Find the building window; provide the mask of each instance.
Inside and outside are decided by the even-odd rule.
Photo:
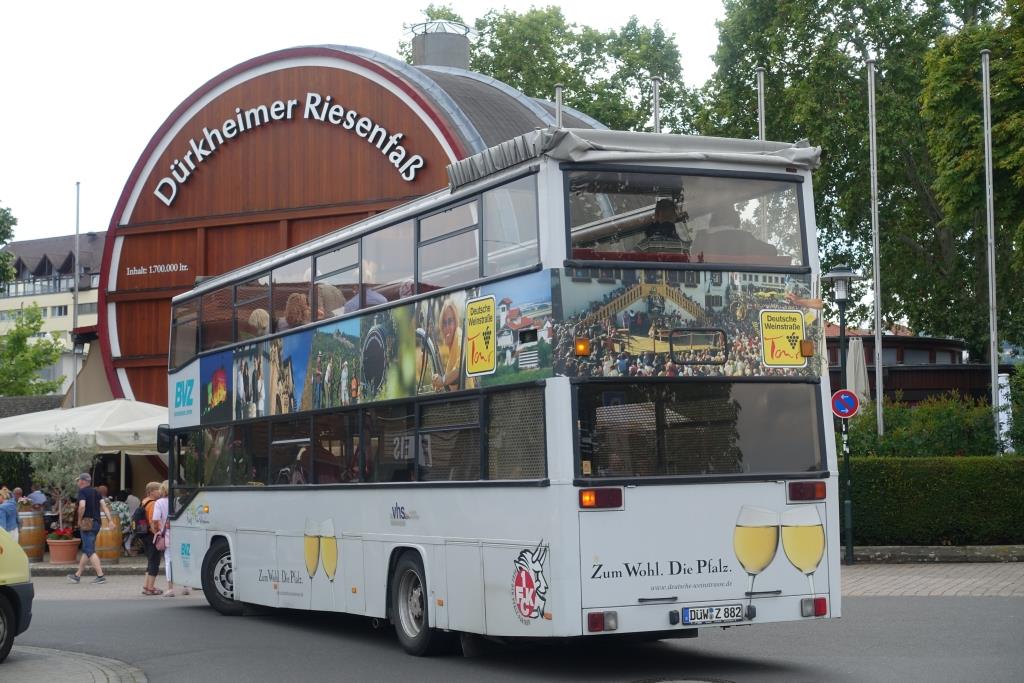
[[[58,306],[52,306],[50,309],[50,317],[66,317],[68,314],[68,305],[60,305]]]
[[[92,302],[88,303],[82,303],[78,304],[78,312],[80,315],[87,314],[97,314],[98,310],[98,306],[97,302]]]

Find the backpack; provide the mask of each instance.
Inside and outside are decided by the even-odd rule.
[[[148,519],[146,506],[156,502],[152,500],[148,500],[139,505],[139,506],[132,515],[131,522],[132,528],[135,534],[140,535],[145,535],[150,533],[149,523]]]

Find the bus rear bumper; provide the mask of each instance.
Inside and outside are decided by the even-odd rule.
[[[672,637],[676,633],[681,637],[692,637],[686,633],[709,627],[728,627],[794,621],[812,621],[832,618],[827,595],[818,595],[819,599],[825,598],[826,612],[821,616],[803,616],[807,608],[800,603],[813,596],[785,596],[747,600],[706,601],[698,603],[668,603],[583,609],[581,613],[581,629],[584,636],[601,636],[619,634],[665,633],[661,637]],[[710,623],[687,623],[687,616],[700,614],[698,610],[706,607],[732,608],[723,620]],[[737,606],[741,608],[741,618],[732,617]]]

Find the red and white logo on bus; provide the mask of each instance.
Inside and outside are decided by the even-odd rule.
[[[529,624],[530,620],[539,618],[543,616],[548,587],[544,574],[544,564],[549,550],[542,546],[543,541],[533,550],[526,549],[522,550],[514,563],[514,571],[512,589],[513,602],[516,614],[522,623]]]

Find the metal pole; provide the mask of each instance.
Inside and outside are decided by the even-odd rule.
[[[764,80],[764,75],[765,69],[760,66],[755,69],[756,73],[758,104],[758,134],[761,141],[766,140],[765,123]],[[758,219],[759,235],[761,240],[767,242],[769,238],[767,222],[767,207],[765,201],[758,201]]]
[[[852,503],[852,480],[850,468],[850,453],[848,435],[848,418],[841,418],[841,425],[843,452],[843,463],[845,484],[844,511],[844,529],[846,544],[846,565],[852,565],[854,561],[853,544]],[[846,301],[842,300],[838,302],[840,321],[840,389],[846,389],[846,320],[845,315]]]
[[[661,79],[658,77],[652,77],[653,103],[653,132],[657,133],[661,133],[660,118],[660,85]]]
[[[999,423],[999,414],[1000,406],[998,384],[998,353],[995,252],[994,202],[993,189],[989,65],[991,50],[985,49],[981,51],[983,84],[983,116],[985,160],[987,242],[987,261],[989,297],[991,402],[994,418],[996,441],[998,445],[1000,436]]]
[[[79,230],[80,208],[80,182],[76,180],[76,212],[73,263],[74,274],[73,279],[73,313],[72,332],[71,336],[73,361],[72,396],[72,407],[77,407],[77,393],[78,357],[74,331],[78,326],[79,280]]]
[[[875,395],[877,432],[879,436],[884,436],[884,417],[883,404],[884,400],[882,343],[883,335],[881,307],[880,260],[880,248],[878,202],[878,174],[876,132],[875,87],[875,60],[867,60],[868,74],[869,134],[870,166],[871,216],[873,254],[874,320],[875,331],[874,352],[875,378]]]
[[[764,83],[764,67],[759,66],[755,70],[756,70],[758,102],[758,135],[760,140],[766,140],[765,121]]]
[[[556,127],[560,129],[563,125],[562,111],[563,101],[563,84],[557,83],[555,87],[556,117]]]

